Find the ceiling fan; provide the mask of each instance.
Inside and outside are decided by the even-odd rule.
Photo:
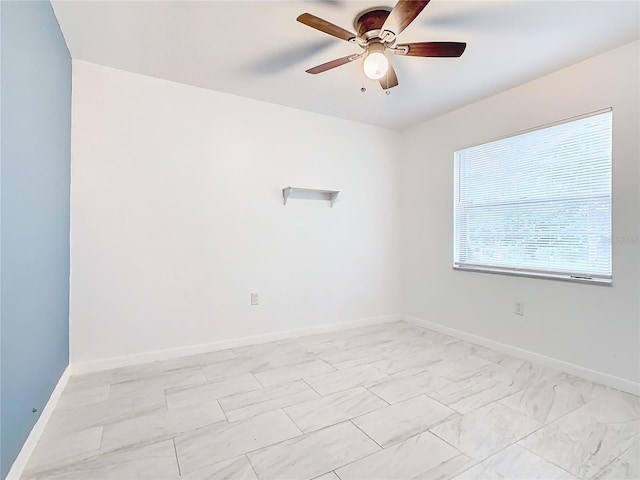
[[[364,56],[363,70],[367,77],[378,81],[385,91],[398,85],[398,80],[395,72],[387,57],[386,52],[391,52],[397,55],[425,57],[460,57],[466,48],[466,43],[458,42],[421,42],[398,44],[396,42],[398,35],[416,18],[429,2],[429,0],[399,0],[393,9],[379,7],[363,11],[354,19],[354,25],[357,35],[351,32],[309,13],[304,13],[297,17],[297,21],[342,40],[355,43],[365,51],[336,59],[306,70],[309,74],[317,74],[351,62]]]

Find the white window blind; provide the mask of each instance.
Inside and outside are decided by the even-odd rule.
[[[455,152],[454,221],[454,268],[553,277],[611,283],[611,189],[612,111],[600,113]]]

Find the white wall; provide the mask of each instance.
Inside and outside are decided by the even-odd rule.
[[[635,383],[640,378],[640,147],[639,42],[635,42],[400,133],[120,71],[74,60],[72,148],[70,343],[72,364],[288,330],[402,313]],[[613,287],[458,271],[452,269],[452,193],[454,151],[522,130],[611,106],[614,110],[613,231]],[[280,189],[290,185],[344,190],[334,209],[324,202],[293,200],[283,208]],[[525,317],[514,316],[514,302],[525,301]],[[260,306],[249,306],[249,292],[260,293]]]
[[[74,60],[72,146],[70,344],[72,364],[267,333],[394,314],[400,311],[399,283],[397,161],[400,135],[396,132],[152,78]],[[328,202],[293,200],[283,207],[281,189],[289,185],[343,190],[343,194],[333,209]],[[250,306],[250,292],[259,292],[260,306]]]
[[[401,241],[403,280],[403,310],[406,314],[633,382],[638,382],[640,375],[640,262],[639,249],[640,218],[639,178],[640,86],[639,43],[635,42],[412,128],[404,133],[401,172]],[[613,106],[613,287],[597,286],[550,280],[458,271],[452,269],[452,241],[453,151],[482,143],[516,132],[600,109]],[[525,301],[525,317],[514,316],[515,301]]]

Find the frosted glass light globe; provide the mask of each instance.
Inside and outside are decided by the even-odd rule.
[[[367,55],[364,61],[363,69],[366,76],[373,80],[377,80],[383,77],[387,72],[389,64],[387,57],[381,52],[372,52]]]

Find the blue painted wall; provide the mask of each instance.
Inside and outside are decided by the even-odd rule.
[[[4,478],[68,363],[70,136],[71,106],[71,58],[49,1],[2,1],[0,5],[1,39],[1,67],[0,262],[1,410],[1,474]]]

